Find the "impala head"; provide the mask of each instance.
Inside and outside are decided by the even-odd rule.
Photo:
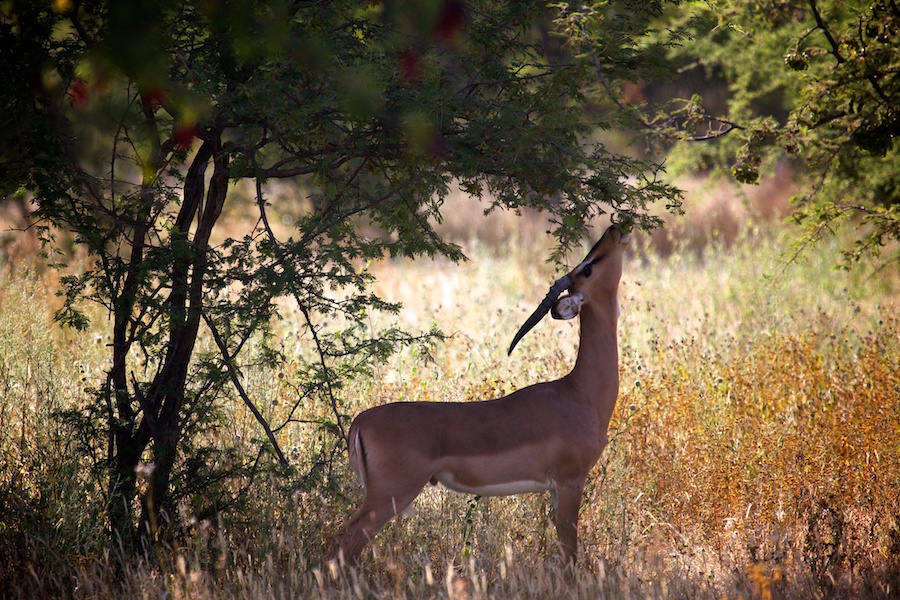
[[[631,233],[624,233],[617,225],[611,225],[590,251],[582,262],[566,275],[555,282],[542,302],[517,333],[509,348],[508,355],[512,352],[517,343],[549,312],[553,318],[566,320],[571,319],[578,315],[583,305],[593,300],[616,295],[621,275],[624,249],[631,239]]]

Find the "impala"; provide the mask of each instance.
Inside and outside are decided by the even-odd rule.
[[[580,346],[573,370],[561,379],[532,385],[497,400],[463,403],[425,402],[398,402],[372,408],[358,415],[349,429],[349,458],[365,489],[364,502],[339,533],[333,554],[341,553],[348,562],[355,563],[364,545],[393,517],[406,509],[427,484],[440,484],[459,492],[490,496],[551,491],[555,523],[564,564],[574,564],[577,547],[577,522],[586,478],[607,444],[607,429],[617,399],[619,378],[617,346],[618,286],[622,271],[624,250],[631,236],[612,225],[578,266],[554,283],[548,294],[515,336],[509,350],[550,311],[555,319],[571,319],[580,314]]]

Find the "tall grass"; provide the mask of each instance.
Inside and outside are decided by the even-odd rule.
[[[581,518],[582,559],[574,581],[568,581],[555,563],[555,537],[545,494],[478,500],[431,487],[416,501],[416,515],[397,520],[375,540],[358,573],[333,572],[321,564],[323,548],[362,494],[343,460],[332,475],[333,487],[293,488],[278,480],[261,481],[238,511],[193,524],[185,507],[186,537],[151,564],[134,561],[121,565],[103,542],[103,484],[65,417],[85,400],[83,389],[101,377],[106,362],[102,329],[78,335],[51,327],[53,283],[20,273],[0,282],[0,555],[0,595],[7,597],[276,598],[300,597],[607,598],[704,598],[891,597],[900,591],[900,337],[897,272],[884,271],[876,277],[833,270],[841,240],[830,241],[796,262],[784,263],[783,254],[793,233],[783,225],[759,224],[725,239],[707,231],[704,243],[668,241],[663,254],[648,239],[638,243],[627,260],[621,289],[620,350],[621,391],[607,449],[587,486]],[[382,295],[405,304],[400,318],[407,327],[426,329],[435,321],[450,337],[429,354],[407,351],[344,391],[348,413],[393,400],[465,401],[492,398],[533,382],[560,376],[572,365],[577,345],[577,323],[545,321],[507,358],[508,341],[557,274],[543,261],[547,251],[529,234],[512,243],[459,236],[472,260],[461,265],[396,262],[372,265]],[[289,364],[279,371],[245,370],[247,390],[274,420],[293,403]],[[280,432],[280,441],[294,464],[307,465],[323,435],[313,424],[297,424]],[[237,403],[223,407],[220,434],[232,441],[257,437],[253,418]]]

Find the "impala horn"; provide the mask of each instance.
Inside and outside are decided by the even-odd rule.
[[[572,284],[572,279],[567,275],[557,280],[556,280],[545,297],[537,308],[522,326],[515,336],[508,350],[508,355],[510,355],[517,344],[551,309],[561,294],[569,288]]]

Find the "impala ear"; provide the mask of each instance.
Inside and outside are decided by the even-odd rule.
[[[571,294],[559,299],[554,305],[551,311],[551,315],[554,319],[563,320],[570,320],[579,314],[584,301],[584,297],[582,293],[577,293]]]

